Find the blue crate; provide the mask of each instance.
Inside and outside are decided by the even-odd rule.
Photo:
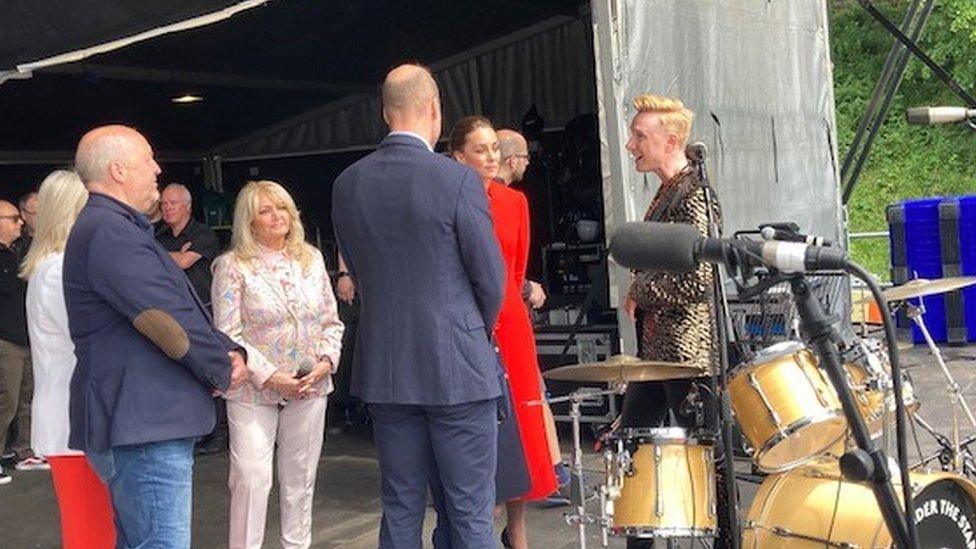
[[[936,279],[943,277],[942,258],[942,249],[940,233],[939,204],[943,201],[942,197],[906,200],[900,204],[904,219],[906,267],[909,279],[919,278]],[[936,342],[945,342],[947,338],[945,301],[942,295],[922,298],[926,311],[924,319],[931,335]],[[915,325],[903,317],[898,320],[901,328],[911,327],[913,342],[918,343],[925,342],[921,332]]]
[[[965,196],[959,198],[960,209],[959,232],[961,270],[964,276],[976,276],[976,196]],[[976,286],[972,286],[963,290],[963,299],[966,322],[967,341],[972,342],[976,341]]]

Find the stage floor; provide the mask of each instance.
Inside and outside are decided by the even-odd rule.
[[[380,513],[379,472],[372,444],[366,437],[340,434],[327,436],[316,488],[313,525],[313,548],[368,548],[376,546]],[[11,472],[15,481],[0,488],[0,546],[11,549],[60,547],[57,506],[47,472]],[[193,546],[207,549],[225,547],[228,523],[227,454],[199,457],[195,465]],[[903,353],[903,364],[911,367],[917,393],[922,404],[920,414],[948,436],[951,419],[943,379],[937,366],[922,346]],[[566,524],[564,517],[569,507],[545,509],[531,505],[528,515],[531,547],[542,549],[567,549],[576,546],[576,529]],[[976,346],[943,348],[951,369],[969,402],[976,406]],[[276,492],[271,493],[265,547],[277,547],[278,525]],[[589,452],[586,456],[586,467],[592,471],[588,477],[588,484],[595,484],[603,465],[599,455]],[[756,490],[755,484],[741,483],[743,513],[747,510]],[[919,438],[926,453],[937,446],[928,435],[919,431]],[[588,528],[589,547],[599,547],[599,531],[592,526]],[[428,509],[425,538],[427,547],[434,519],[432,510]],[[569,459],[568,430],[562,430],[565,455]],[[611,539],[610,547],[624,547],[623,540]],[[741,462],[738,468],[747,472],[748,464]],[[913,456],[917,453],[910,438],[909,444]],[[595,501],[589,508],[594,513],[598,510]],[[499,533],[504,523],[496,520]],[[974,429],[965,429],[963,435],[973,433]]]

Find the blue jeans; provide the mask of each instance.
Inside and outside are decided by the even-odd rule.
[[[173,440],[115,447],[103,452],[87,452],[86,456],[96,472],[109,488],[115,515],[118,549],[189,549],[191,544],[192,490],[194,437]]]

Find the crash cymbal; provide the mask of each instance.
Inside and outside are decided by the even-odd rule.
[[[658,381],[664,380],[685,379],[698,377],[708,374],[703,370],[686,364],[658,361],[646,361],[629,355],[614,355],[603,361],[564,366],[546,371],[542,375],[547,379],[566,381],[619,382]]]
[[[976,284],[976,277],[970,276],[965,277],[955,277],[932,280],[922,279],[915,279],[898,286],[893,287],[883,291],[883,294],[888,301],[897,301],[937,294],[949,292],[957,289]]]

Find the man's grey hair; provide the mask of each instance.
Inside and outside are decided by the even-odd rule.
[[[112,162],[126,159],[132,148],[132,141],[128,136],[116,134],[110,134],[97,137],[89,146],[78,150],[75,159],[75,170],[85,184],[107,180],[109,167]]]
[[[162,192],[165,192],[169,189],[175,189],[180,191],[184,199],[188,205],[192,205],[192,195],[187,187],[179,183],[171,183],[165,186]]]

